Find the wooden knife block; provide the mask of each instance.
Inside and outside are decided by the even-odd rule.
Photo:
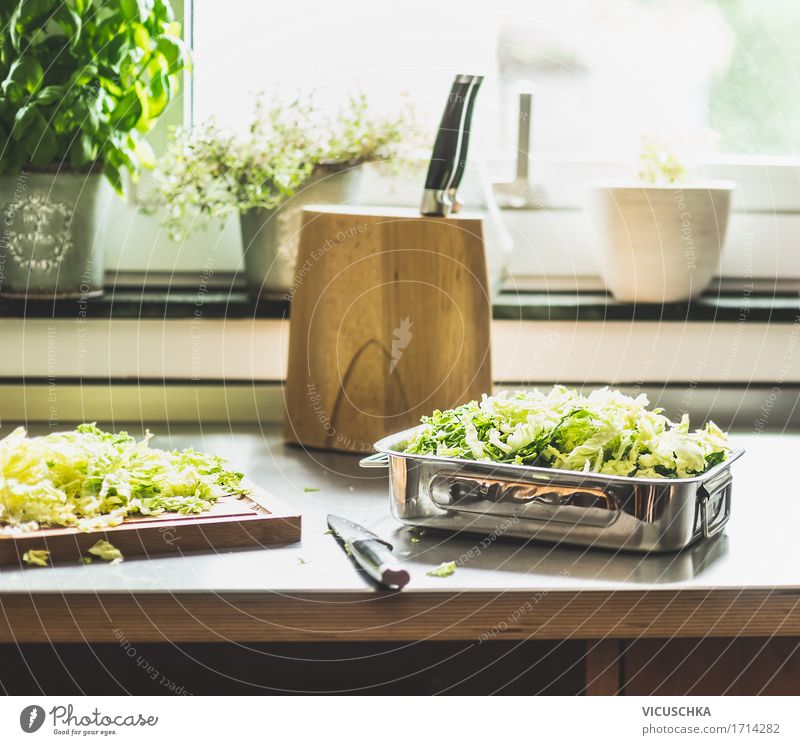
[[[323,206],[305,209],[292,295],[284,438],[304,446],[368,453],[376,439],[419,423],[420,417],[437,409],[449,408],[491,392],[490,335],[491,313],[481,219],[473,216],[423,217],[417,211]]]

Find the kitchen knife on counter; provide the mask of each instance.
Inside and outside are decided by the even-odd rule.
[[[328,515],[327,522],[330,529],[343,544],[345,549],[368,574],[379,583],[389,588],[401,589],[411,580],[409,573],[392,553],[393,546],[364,527],[345,518],[334,515]]]
[[[428,216],[448,216],[456,205],[456,192],[465,170],[473,109],[478,90],[483,80],[483,76],[459,74],[454,81],[440,123],[427,174],[420,214]]]

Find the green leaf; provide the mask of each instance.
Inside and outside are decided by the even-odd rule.
[[[157,19],[163,23],[171,24],[174,20],[174,13],[172,7],[167,0],[155,0],[153,12]]]
[[[178,29],[168,0],[1,0],[0,13],[5,30],[0,37],[0,130],[13,139],[14,145],[0,154],[0,171],[33,162],[42,167],[66,160],[71,168],[82,168],[97,160],[108,166],[105,173],[116,190],[122,190],[125,171],[134,177],[139,169],[153,164],[153,156],[147,144],[140,144],[139,132],[147,132],[169,105],[177,88],[177,75],[189,60],[184,43],[172,37]]]
[[[148,94],[145,88],[141,83],[137,82],[134,87],[141,109],[141,114],[136,125],[136,129],[145,134],[151,127]]]
[[[74,168],[80,168],[95,160],[97,156],[97,147],[89,133],[81,132],[74,141],[69,151],[70,165]]]
[[[119,169],[114,166],[110,162],[106,161],[103,168],[103,173],[116,192],[120,195],[124,195],[124,189],[122,177]]]
[[[36,104],[46,106],[62,99],[66,92],[66,86],[62,85],[50,85],[40,90],[35,99]]]
[[[34,104],[20,108],[15,117],[12,131],[13,139],[18,142],[28,138],[33,135],[38,138],[43,130],[46,123]]]
[[[5,97],[12,103],[20,103],[23,99],[27,98],[24,88],[18,83],[12,80],[6,80],[0,85],[0,89]]]
[[[156,46],[157,49],[166,60],[168,65],[168,73],[173,74],[180,71],[184,67],[185,63],[188,58],[188,52],[182,40],[172,37],[164,36],[159,39]]]
[[[146,28],[140,23],[132,24],[133,34],[133,39],[136,46],[145,53],[149,52],[151,48],[151,42],[150,35]]]
[[[456,567],[455,561],[451,561],[447,562],[443,562],[436,567],[425,573],[429,576],[442,578],[448,577],[454,574]]]
[[[52,164],[58,152],[58,141],[55,132],[45,122],[44,127],[40,136],[33,146],[31,158],[31,164],[36,167],[42,168]],[[31,140],[28,140],[29,145]]]
[[[12,46],[18,51],[22,51],[26,45],[22,43],[27,28],[32,35],[42,34],[46,19],[48,19],[58,3],[58,0],[20,0],[17,5],[9,21],[8,31]]]
[[[104,539],[99,539],[93,546],[88,549],[88,552],[106,561],[115,561],[124,559],[122,552],[112,544]]]
[[[50,554],[50,550],[40,549],[31,549],[23,553],[22,560],[28,564],[34,566],[38,566],[45,567],[49,566]]]
[[[7,78],[17,83],[31,93],[34,93],[39,87],[43,81],[44,73],[41,63],[35,58],[29,54],[24,57],[15,61],[11,66]]]
[[[149,15],[146,0],[119,0],[120,7],[123,13],[124,19],[128,22],[137,22],[144,23]]]
[[[149,86],[148,109],[148,114],[150,119],[156,119],[163,112],[170,100],[170,93],[168,87],[168,77],[164,74],[160,73],[153,78]]]
[[[98,59],[102,63],[103,67],[116,72],[119,71],[120,65],[126,60],[130,54],[132,47],[131,39],[125,34],[121,34],[111,38],[108,42],[103,45],[101,55]]]
[[[93,82],[99,73],[98,66],[92,63],[86,63],[88,64],[81,65],[74,71],[70,77],[70,83],[68,88],[72,88],[74,86],[84,86]]]
[[[16,51],[20,51],[20,45],[23,28],[22,23],[22,16],[23,8],[25,4],[24,0],[20,0],[9,21],[8,28],[9,37],[11,44]]]
[[[70,48],[74,49],[80,41],[83,22],[79,13],[64,2],[58,9],[54,17],[66,34],[70,39]]]
[[[100,124],[102,113],[102,102],[105,95],[101,88],[99,89],[95,98],[82,99],[74,104],[74,110],[78,125],[84,132],[97,133]]]
[[[127,93],[116,105],[112,118],[112,123],[119,131],[126,132],[134,128],[142,115],[143,111],[138,91],[135,88]]]
[[[125,24],[120,19],[118,11],[112,15],[104,18],[93,27],[90,34],[94,47],[97,51],[97,58],[102,61],[108,61],[108,49],[110,44],[121,35],[125,38],[127,37]]]

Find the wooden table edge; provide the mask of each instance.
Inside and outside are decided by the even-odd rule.
[[[327,592],[280,593],[274,592],[190,593],[0,593],[0,642],[164,642],[417,641],[472,640],[478,643],[496,639],[624,639],[685,637],[800,636],[800,589],[755,589],[608,591],[407,592],[393,593]]]

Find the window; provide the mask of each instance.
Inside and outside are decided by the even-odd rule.
[[[554,275],[597,274],[598,268],[580,213],[586,178],[626,172],[641,133],[664,133],[674,138],[713,130],[719,135],[716,155],[703,154],[705,174],[735,178],[738,186],[723,274],[800,276],[800,264],[777,246],[800,231],[794,212],[800,204],[800,186],[795,165],[800,149],[800,7],[791,0],[752,3],[745,0],[615,0],[599,3],[588,0],[516,0],[398,3],[394,0],[323,2],[319,0],[194,0],[191,9],[195,63],[192,84],[192,116],[196,122],[214,116],[223,124],[238,127],[249,117],[254,92],[314,88],[320,107],[335,106],[344,94],[360,86],[377,108],[394,108],[402,91],[409,92],[424,123],[435,128],[454,71],[479,71],[487,74],[476,115],[473,155],[489,162],[496,180],[509,179],[516,145],[516,93],[521,81],[535,85],[531,177],[543,188],[546,205],[560,210],[507,215],[519,244],[511,268],[518,274]],[[236,226],[229,226],[222,234],[210,231],[174,247],[148,227],[157,249],[147,239],[135,248],[128,230],[115,257],[119,267],[147,264],[151,269],[180,270],[200,266],[212,251],[218,268],[235,270],[240,262]],[[398,189],[396,184],[373,188],[373,201],[401,198],[416,203],[417,174]]]
[[[481,71],[488,75],[480,100],[481,134],[491,147],[508,148],[514,145],[514,92],[517,81],[531,81],[538,89],[535,114],[536,152],[584,153],[612,159],[626,153],[644,131],[689,135],[710,127],[719,133],[722,153],[757,155],[796,155],[800,147],[800,96],[796,95],[800,65],[800,9],[792,0],[753,3],[742,0],[613,0],[599,3],[588,0],[517,0],[402,3],[392,0],[321,2],[317,0],[233,0],[223,3],[194,0],[195,114],[198,118],[213,116],[234,125],[249,114],[251,92],[278,87],[315,88],[322,105],[332,105],[348,90],[360,85],[379,106],[395,106],[398,93],[408,91],[429,123],[436,124],[453,71]]]

